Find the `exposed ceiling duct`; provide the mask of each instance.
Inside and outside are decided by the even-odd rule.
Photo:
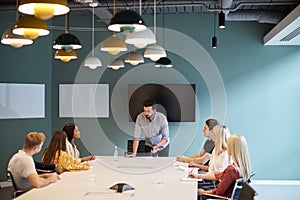
[[[270,31],[270,32],[265,35],[263,39],[264,45],[300,45],[300,5],[298,5],[298,6]]]

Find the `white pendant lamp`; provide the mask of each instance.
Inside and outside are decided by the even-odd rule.
[[[23,46],[24,45],[29,45],[33,43],[33,40],[25,38],[24,36],[13,34],[12,30],[14,29],[10,28],[4,32],[2,36],[1,41],[2,44],[11,45],[12,47],[19,48]]]
[[[96,69],[98,67],[102,66],[102,64],[100,60],[99,58],[98,60],[98,58],[94,56],[94,8],[99,4],[97,3],[90,3],[89,5],[91,6],[93,11],[92,14],[92,56],[87,58],[85,61],[84,66],[86,66],[90,68],[91,69]]]
[[[156,44],[152,44],[154,45],[149,45],[146,50],[145,49],[144,56],[145,58],[149,58],[153,61],[155,61],[159,60],[159,58],[168,56],[166,54],[166,53],[165,49],[160,46]]]
[[[152,31],[148,28],[146,30],[138,32],[130,32],[126,33],[126,36],[125,43],[133,45],[138,48],[144,48],[148,45],[151,44],[155,44],[156,42],[155,36],[154,35]]]
[[[162,57],[166,57],[166,51],[160,46],[156,44],[152,44],[147,47],[144,53],[144,57],[146,58],[150,58],[152,61],[156,61],[160,58]],[[154,34],[156,37],[156,0],[154,0],[154,9],[153,7],[154,13]]]
[[[123,61],[117,58],[113,60],[108,64],[108,68],[113,68],[111,69],[117,70],[121,68],[124,68],[125,67]]]
[[[67,0],[21,0],[20,3],[18,10],[23,13],[29,15],[33,15],[38,18],[44,20],[50,19],[51,18],[55,15],[62,15],[68,13],[70,9],[67,5]]]
[[[138,65],[140,63],[144,63],[144,59],[142,55],[141,56],[138,52],[132,51],[134,52],[130,52],[125,58],[125,63],[129,63],[134,66]]]

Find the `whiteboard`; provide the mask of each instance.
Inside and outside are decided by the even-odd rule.
[[[0,119],[7,119],[30,118],[45,118],[45,84],[29,84],[7,83],[0,83]]]
[[[94,118],[109,118],[109,84],[59,84],[59,117],[63,118],[66,117],[73,117]]]

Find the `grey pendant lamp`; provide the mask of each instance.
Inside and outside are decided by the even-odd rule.
[[[92,55],[85,60],[84,66],[89,67],[91,69],[96,69],[98,67],[102,66],[102,63],[99,58],[95,57],[94,52],[94,11],[95,7],[99,4],[97,2],[93,2],[88,5],[92,7]]]

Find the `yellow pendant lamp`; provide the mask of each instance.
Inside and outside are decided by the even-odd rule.
[[[68,62],[72,60],[73,59],[77,59],[77,55],[75,50],[73,50],[69,52],[63,51],[62,49],[58,49],[55,54],[55,59],[59,59],[64,62]]]
[[[68,13],[70,9],[67,5],[67,0],[21,0],[20,3],[18,10],[22,13],[29,15],[33,15],[38,18],[42,20],[46,20],[51,18],[55,15],[62,15]]]
[[[20,17],[17,21],[14,27],[13,32],[14,34],[21,35],[29,39],[35,39],[40,36],[44,36],[49,34],[49,31],[46,23],[42,20],[30,15],[27,15]]]
[[[33,41],[24,37],[25,36],[17,35],[12,33],[12,28],[8,28],[3,34],[1,39],[1,43],[4,44],[13,46],[15,48],[19,48],[23,46],[24,45],[29,45],[33,43]]]

